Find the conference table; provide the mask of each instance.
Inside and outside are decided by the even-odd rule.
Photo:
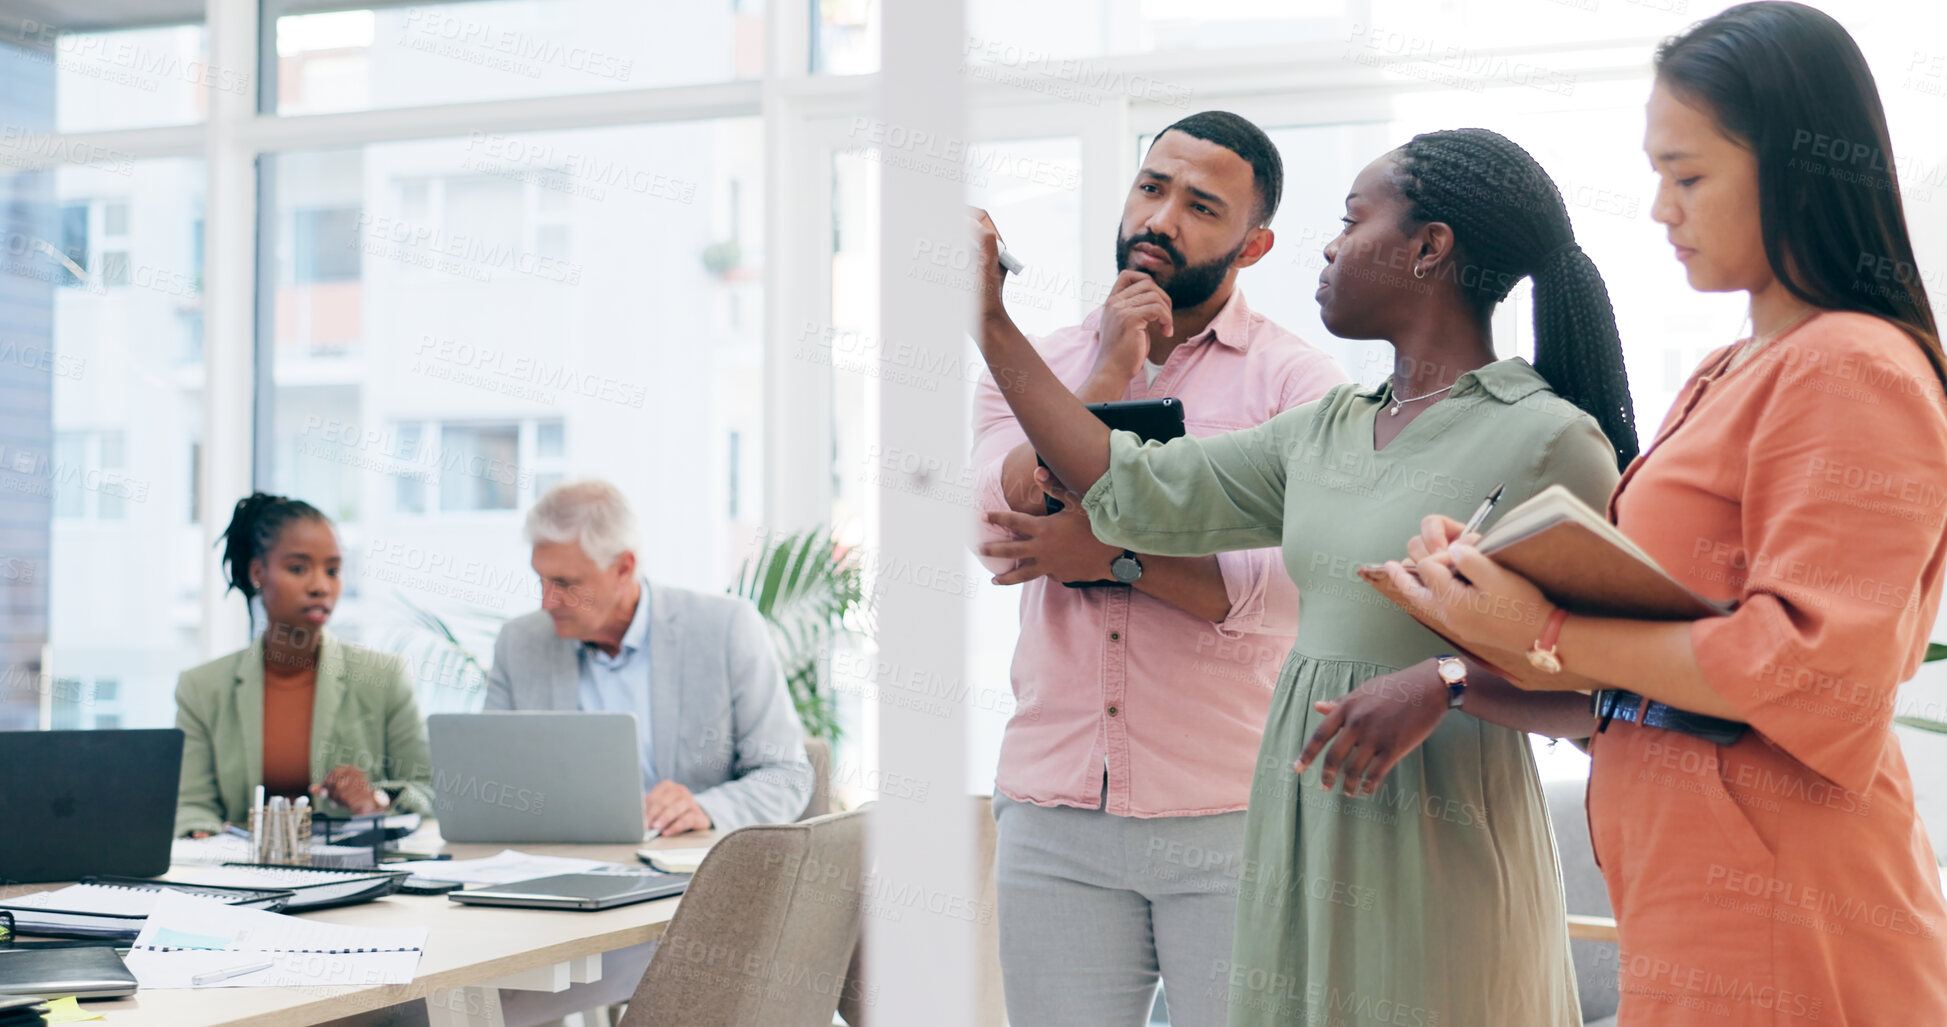
[[[465,906],[444,897],[395,894],[372,902],[296,914],[311,919],[364,927],[427,927],[428,938],[413,981],[403,985],[148,990],[120,999],[85,1002],[82,1011],[103,1016],[102,1027],[231,1027],[315,1024],[412,1001],[425,1001],[430,1027],[501,1027],[500,989],[558,992],[600,978],[603,953],[659,939],[681,899],[674,897],[592,912]],[[588,845],[443,843],[442,851],[459,860],[491,856],[507,847],[535,855],[568,856],[639,865],[638,848],[695,848],[713,843],[716,832],[696,832],[634,844]],[[167,879],[195,882],[199,867],[173,866]],[[57,885],[16,885],[0,890],[0,896],[43,890]]]

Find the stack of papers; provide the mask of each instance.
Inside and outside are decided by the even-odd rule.
[[[535,855],[507,849],[493,856],[468,860],[426,860],[386,864],[387,870],[407,870],[417,879],[467,884],[498,885],[616,866],[616,864],[591,859]]]
[[[263,911],[242,909],[167,891],[158,900],[124,961],[142,989],[170,989],[197,987],[291,987],[295,986],[404,984],[412,982],[428,933],[426,928],[366,928],[312,921]],[[199,976],[221,976],[205,985],[193,982]],[[226,975],[249,967],[248,972]]]

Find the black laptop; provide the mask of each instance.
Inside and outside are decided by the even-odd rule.
[[[74,880],[91,875],[150,877],[165,873],[169,867],[181,768],[183,731],[173,728],[146,730],[54,731],[0,731],[0,880],[24,883]]]

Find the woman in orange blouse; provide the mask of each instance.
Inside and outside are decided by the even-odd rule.
[[[1694,592],[1739,602],[1734,614],[1690,623],[1652,623],[1562,614],[1528,582],[1454,539],[1461,526],[1439,519],[1408,545],[1420,577],[1388,563],[1393,583],[1468,646],[1515,653],[1553,649],[1559,673],[1540,657],[1524,688],[1569,688],[1595,681],[1622,692],[1593,740],[1589,811],[1594,842],[1619,921],[1622,1026],[1947,1025],[1947,907],[1934,854],[1914,810],[1911,778],[1890,726],[1896,687],[1916,671],[1939,605],[1947,546],[1947,408],[1940,338],[1914,264],[1878,91],[1855,43],[1832,18],[1795,3],[1748,3],[1703,22],[1660,48],[1644,147],[1661,180],[1652,214],[1666,229],[1694,289],[1749,292],[1752,337],[1711,354],[1691,377],[1652,445],[1625,473],[1608,509],[1619,528]],[[1729,745],[1667,726],[1683,710],[1748,725]],[[1481,612],[1540,609],[1538,624]]]

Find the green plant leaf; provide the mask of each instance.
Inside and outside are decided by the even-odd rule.
[[[1902,715],[1893,718],[1895,723],[1910,727],[1935,733],[1947,734],[1947,722],[1943,722],[1920,717]]]
[[[393,597],[410,615],[393,622],[380,647],[403,658],[413,679],[421,710],[426,713],[461,711],[477,708],[474,698],[485,689],[487,669],[483,661],[475,655],[465,640],[469,638],[489,644],[507,617],[496,612],[477,608],[463,608],[452,617],[443,616],[419,604],[397,589]]]
[[[771,629],[777,654],[796,707],[808,733],[836,740],[839,734],[834,701],[823,685],[822,665],[839,633],[860,633],[871,625],[857,552],[837,547],[831,530],[822,528],[765,537],[740,567],[732,592],[752,601]]]
[[[1929,642],[1922,662],[1930,662],[1947,659],[1947,644],[1936,642]]]

